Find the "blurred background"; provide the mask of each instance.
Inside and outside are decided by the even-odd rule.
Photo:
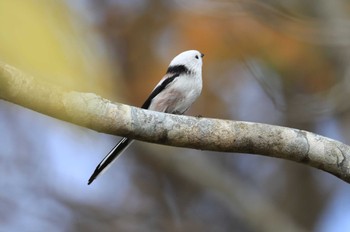
[[[196,49],[205,54],[203,70],[204,86],[203,93],[187,114],[226,119],[259,122],[308,130],[350,144],[350,2],[343,0],[322,0],[314,1],[292,0],[222,0],[218,1],[206,0],[79,0],[71,1],[45,0],[1,0],[0,5],[0,60],[14,66],[35,77],[72,90],[92,92],[114,101],[140,106],[163,75],[171,59],[183,50]],[[48,117],[5,101],[0,100],[0,231],[212,231],[241,231],[245,232],[266,231],[350,231],[350,188],[348,184],[322,171],[292,162],[253,155],[201,151],[135,142],[106,173],[88,187],[87,180],[96,166],[116,143],[117,137],[96,132]]]

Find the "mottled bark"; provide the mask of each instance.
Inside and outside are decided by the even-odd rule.
[[[100,132],[123,136],[148,142],[213,151],[249,153],[281,158],[306,164],[333,174],[343,180],[350,183],[350,147],[337,141],[306,131],[296,129],[258,123],[244,122],[173,115],[145,110],[118,103],[114,103],[110,101],[91,93],[81,93],[73,91],[67,91],[49,84],[40,82],[11,66],[0,63],[0,98],[47,115],[95,130]]]

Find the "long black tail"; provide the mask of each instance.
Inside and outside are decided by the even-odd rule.
[[[102,174],[103,171],[107,170],[107,169],[125,149],[130,145],[133,140],[125,137],[121,139],[117,144],[104,158],[97,166],[95,170],[91,176],[88,181],[88,185],[89,185],[96,179],[98,175]]]

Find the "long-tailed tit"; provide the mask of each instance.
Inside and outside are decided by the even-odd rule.
[[[202,89],[202,58],[204,55],[198,51],[194,50],[190,50],[181,53],[172,60],[165,75],[156,86],[148,98],[144,103],[141,108],[162,112],[174,114],[184,114],[187,110],[197,98],[200,94]],[[131,143],[132,139],[124,137],[117,144],[105,157],[98,165],[87,183],[91,184],[98,175],[113,163],[116,159]]]

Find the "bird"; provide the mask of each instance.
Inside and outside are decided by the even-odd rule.
[[[170,63],[164,76],[155,87],[149,96],[141,107],[144,109],[179,115],[184,114],[199,96],[202,90],[202,67],[204,54],[196,50],[189,50],[181,53],[174,57]],[[126,137],[123,137],[103,159],[98,165],[88,181],[88,185],[89,185],[112,164],[121,153],[130,146],[133,140]]]

